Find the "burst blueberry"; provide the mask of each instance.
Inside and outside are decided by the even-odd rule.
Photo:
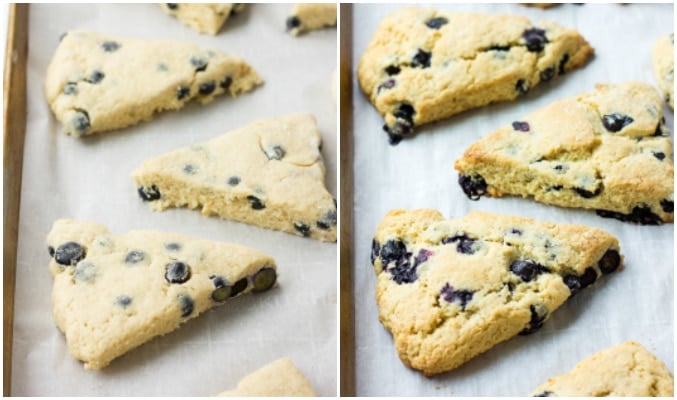
[[[619,252],[613,249],[608,249],[605,253],[600,260],[598,264],[599,269],[602,273],[607,274],[614,272],[620,265],[621,258]]]
[[[477,200],[483,195],[487,194],[487,184],[483,177],[479,175],[468,176],[459,174],[459,178],[458,181],[463,191],[470,200]]]
[[[448,19],[444,17],[435,17],[430,19],[425,23],[429,28],[433,29],[438,30],[444,25],[448,23]]]
[[[432,53],[418,48],[417,54],[413,58],[411,64],[412,67],[417,68],[417,67],[426,68],[430,67]]]
[[[526,42],[527,49],[531,52],[539,52],[543,50],[548,41],[544,30],[537,28],[532,28],[524,31],[522,36]]]
[[[606,129],[611,132],[617,132],[621,130],[628,125],[632,123],[635,120],[629,116],[623,114],[617,113],[613,113],[604,115],[602,119],[603,124]]]
[[[527,132],[530,130],[530,126],[528,122],[524,121],[516,121],[512,123],[512,125],[513,129],[517,131]]]
[[[248,195],[247,198],[253,210],[260,210],[265,209],[265,204],[257,197],[252,195]]]
[[[160,199],[161,195],[159,190],[154,184],[149,187],[143,186],[138,187],[137,191],[139,195],[143,201],[152,201]]]
[[[542,305],[530,305],[530,320],[526,326],[519,334],[522,335],[527,335],[532,333],[536,331],[541,328],[548,314],[548,310]]]
[[[535,279],[538,275],[549,272],[547,268],[533,260],[527,259],[517,260],[511,263],[510,267],[510,271],[516,275],[520,277],[521,280],[525,282],[529,282]]]

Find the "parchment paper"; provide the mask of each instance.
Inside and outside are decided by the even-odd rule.
[[[358,396],[407,396],[525,396],[548,378],[568,371],[580,360],[600,350],[631,340],[640,342],[673,369],[673,225],[639,226],[599,217],[592,211],[558,208],[519,198],[483,198],[476,202],[468,200],[459,187],[453,164],[470,144],[498,128],[556,100],[594,89],[594,83],[640,80],[655,84],[651,61],[651,46],[656,39],[673,31],[673,5],[563,5],[547,10],[529,8],[516,4],[480,5],[438,4],[433,6],[442,9],[526,15],[534,22],[549,19],[580,31],[596,50],[596,56],[587,66],[538,87],[516,102],[499,104],[463,113],[445,121],[419,128],[417,136],[392,147],[382,129],[382,119],[354,82],[355,191],[354,196],[355,245],[356,381]],[[464,216],[472,209],[567,223],[579,223],[604,229],[619,237],[626,269],[603,279],[559,308],[537,333],[512,339],[473,359],[457,369],[430,379],[404,366],[397,356],[391,335],[379,324],[375,296],[375,275],[369,259],[371,241],[376,227],[387,211],[396,208],[432,208],[440,210],[447,218]],[[401,6],[381,5],[354,5],[354,68],[380,21],[391,10]],[[673,113],[666,105],[665,110],[668,127],[673,128]]]
[[[319,30],[297,38],[285,33],[285,22],[292,4],[251,5],[240,15],[227,21],[224,30],[215,37],[200,34],[164,13],[157,4],[55,5],[32,4],[30,10],[30,35],[28,71],[28,121],[24,162],[16,289],[12,395],[87,396],[210,396],[234,387],[241,377],[280,357],[287,356],[300,368],[320,395],[336,395],[336,364],[337,244],[325,243],[245,224],[202,216],[198,211],[183,209],[153,212],[139,199],[129,174],[146,159],[180,147],[206,140],[259,119],[301,111],[314,113],[322,133],[329,191],[336,194],[336,105],[331,96],[331,76],[336,67],[336,29]],[[279,266],[279,287],[261,295],[239,297],[185,324],[178,330],[134,349],[101,371],[88,371],[68,354],[65,340],[54,324],[51,302],[52,277],[49,271],[45,238],[54,220],[62,217],[102,222],[116,235],[132,229],[156,229],[251,246],[273,255]],[[62,33],[71,29],[89,29],[126,37],[188,40],[206,47],[215,47],[244,58],[260,73],[266,84],[235,99],[222,96],[207,106],[192,104],[179,111],[158,114],[153,120],[130,128],[78,139],[65,136],[45,102],[43,87],[46,68]]]

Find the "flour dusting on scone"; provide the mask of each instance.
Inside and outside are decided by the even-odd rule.
[[[86,31],[70,31],[62,38],[46,72],[45,91],[47,100],[57,119],[62,123],[64,132],[69,135],[80,136],[123,128],[150,119],[156,112],[179,109],[192,99],[204,104],[210,102],[217,96],[226,93],[232,96],[249,91],[263,82],[258,74],[241,58],[229,55],[215,49],[202,49],[191,43],[182,41],[130,39],[114,37]]]
[[[187,321],[233,297],[246,293],[266,291],[275,285],[277,276],[275,260],[258,250],[239,245],[192,238],[178,234],[155,231],[131,231],[123,235],[112,235],[102,224],[70,220],[56,220],[47,238],[48,251],[51,257],[49,267],[54,279],[52,296],[54,318],[59,329],[64,333],[70,353],[74,358],[83,362],[86,369],[102,369],[114,359],[157,336],[171,332]]]
[[[392,334],[399,357],[407,365],[429,376],[454,369],[497,344],[518,335],[530,334],[538,330],[554,311],[568,299],[598,280],[623,266],[617,238],[602,230],[579,225],[557,224],[516,217],[474,212],[461,219],[445,220],[437,210],[391,210],[378,226],[372,245],[371,260],[377,276],[376,295],[380,321]]]
[[[201,33],[205,33],[215,35],[219,32],[224,24],[230,17],[234,16],[245,8],[246,4],[242,3],[162,3],[160,5],[166,13],[177,18],[181,23],[194,29]]]
[[[223,392],[218,396],[227,397],[316,397],[317,395],[308,381],[298,368],[287,358],[281,358],[259,369],[243,378],[238,384],[236,389]]]
[[[158,211],[171,207],[201,208],[204,215],[212,215],[325,241],[336,241],[337,217],[335,200],[324,185],[325,168],[321,152],[321,137],[312,114],[298,113],[256,122],[203,143],[185,147],[149,160],[133,173],[140,197]]]
[[[674,34],[672,33],[661,38],[654,43],[653,50],[653,66],[655,77],[659,87],[664,94],[666,102],[674,109]]]
[[[538,387],[531,395],[538,397],[673,397],[674,393],[674,378],[672,373],[665,364],[637,342],[629,341],[620,345],[600,351],[579,363],[570,372],[549,379],[546,383]]]
[[[545,20],[536,24],[520,16],[455,13],[423,8],[404,8],[391,13],[382,21],[359,62],[357,73],[359,83],[363,91],[385,120],[384,128],[392,145],[413,133],[415,127],[452,116],[463,111],[495,102],[513,100],[538,84],[552,79],[584,64],[593,55],[593,49],[578,32]]]
[[[313,30],[337,26],[337,3],[297,3],[294,6],[290,15],[286,21],[286,28],[289,33],[294,36]]]
[[[673,221],[674,171],[670,133],[664,124],[662,101],[657,91],[650,85],[638,82],[627,82],[619,84],[597,85],[596,90],[556,102],[502,128],[474,143],[454,165],[459,174],[459,184],[468,197],[474,200],[485,194],[492,196],[513,195],[532,197],[537,201],[558,206],[593,209],[600,215],[634,223],[655,225]]]

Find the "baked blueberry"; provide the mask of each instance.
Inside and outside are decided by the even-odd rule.
[[[144,260],[145,258],[145,253],[141,250],[130,250],[132,251],[128,252],[125,258],[125,263],[128,264],[135,264],[140,262]]]
[[[152,201],[160,199],[161,195],[159,190],[154,184],[149,187],[141,186],[137,189],[139,195],[143,201]]]
[[[472,300],[474,292],[469,290],[456,290],[447,282],[441,290],[440,295],[441,298],[450,303],[457,301],[459,301],[462,310],[465,310],[466,305]]]
[[[263,151],[269,160],[280,160],[284,157],[286,153],[282,146],[276,145],[275,145]]]
[[[215,81],[210,81],[200,84],[199,89],[199,93],[202,95],[208,95],[212,93],[215,89],[216,85]]]
[[[330,210],[326,212],[316,224],[321,229],[327,230],[331,228],[331,226],[336,225],[337,223],[337,214],[336,210]]]
[[[120,43],[113,41],[104,41],[101,45],[102,49],[106,52],[113,52],[117,50],[121,47]]]
[[[178,297],[179,304],[181,308],[181,317],[187,317],[191,315],[194,310],[194,302],[192,298],[188,295],[186,294],[179,294]]]
[[[124,309],[128,307],[132,302],[132,298],[126,295],[121,295],[116,298],[115,303],[118,306]]]
[[[571,293],[571,296],[573,296],[582,288],[582,284],[580,279],[577,275],[571,274],[570,275],[566,275],[562,278],[564,283],[569,289]]]
[[[546,391],[542,392],[533,396],[534,397],[551,397],[551,396],[553,393],[549,391]],[[579,5],[583,5],[581,4],[576,4]]]
[[[448,23],[448,19],[444,17],[436,17],[430,19],[425,23],[429,28],[433,29],[438,30],[444,25]]]
[[[86,134],[86,133],[90,127],[90,120],[89,116],[87,112],[83,110],[76,110],[75,115],[72,120],[73,128],[81,134]]]
[[[308,237],[310,234],[310,227],[306,224],[302,222],[294,222],[293,226],[295,230],[303,235],[304,237]]]
[[[548,311],[546,307],[542,305],[530,305],[530,311],[531,315],[530,320],[526,327],[518,334],[523,335],[527,335],[532,333],[536,331],[542,327],[543,323],[547,317]]]
[[[661,161],[665,159],[665,153],[661,152],[654,152],[652,153],[654,157]]]
[[[82,261],[77,263],[73,276],[76,280],[89,283],[92,283],[95,278],[97,274],[97,270],[96,266],[92,263],[87,261]]]
[[[101,82],[104,79],[105,75],[102,71],[94,70],[90,75],[86,81],[93,84],[97,84]]]
[[[598,263],[598,267],[602,273],[607,274],[615,271],[619,267],[621,259],[618,251],[613,249],[609,249],[602,257]]]
[[[525,94],[529,91],[530,87],[530,86],[529,82],[523,79],[520,79],[516,82],[515,89],[519,94]]]
[[[644,225],[661,225],[663,222],[660,217],[651,211],[650,207],[644,205],[642,206],[635,206],[630,214],[625,214],[617,212],[604,210],[598,210],[596,211],[599,216],[607,218],[614,218],[626,222],[636,223]]]
[[[191,275],[190,265],[180,261],[174,261],[166,265],[166,269],[165,278],[169,283],[174,283],[179,284],[184,283],[190,279]]]
[[[236,284],[232,286],[230,297],[233,297],[244,291],[247,287],[248,286],[248,282],[247,278],[243,278],[234,283]]]
[[[513,129],[517,131],[528,132],[530,129],[529,123],[525,121],[516,121],[512,123],[512,125]]]
[[[78,93],[77,87],[77,83],[72,82],[68,82],[64,87],[63,92],[64,95],[74,95]]]
[[[543,50],[548,40],[543,29],[536,28],[532,28],[524,31],[522,36],[526,42],[527,49],[531,52],[539,52]]]
[[[300,26],[301,26],[301,20],[296,16],[291,16],[287,18],[286,23],[286,27],[287,31],[289,31]]]
[[[415,68],[419,67],[426,68],[430,67],[432,53],[418,48],[417,54],[412,58],[411,66]]]
[[[254,274],[252,278],[253,290],[255,292],[260,292],[265,291],[269,289],[275,284],[277,276],[276,271],[272,268],[268,267],[264,267]]]
[[[181,86],[177,89],[177,93],[176,95],[178,100],[182,100],[190,96],[190,88],[185,86]]]
[[[597,278],[597,274],[596,270],[592,267],[588,267],[580,277],[581,287],[582,288],[584,288],[594,283]]]
[[[466,254],[474,254],[475,250],[474,247],[476,240],[471,238],[464,234],[462,235],[458,235],[451,237],[447,237],[441,240],[443,244],[453,243],[457,243],[456,249],[459,253]]]
[[[229,298],[232,290],[231,286],[229,286],[224,278],[219,276],[213,276],[209,278],[211,278],[215,287],[214,291],[213,291],[211,296],[213,300],[218,302],[222,302]]]
[[[53,257],[55,253],[55,251],[54,247],[50,246],[48,246],[48,252],[51,258],[52,257]]]
[[[665,200],[661,200],[660,204],[664,212],[669,213],[673,213],[674,208],[674,204],[672,200],[671,200],[663,199]]]
[[[424,263],[434,254],[432,251],[425,249],[420,249],[418,253],[414,258],[413,266],[414,265],[416,267]]]
[[[399,66],[393,65],[391,65],[385,68],[385,72],[390,76],[399,74],[399,73],[401,70]]]
[[[228,185],[233,186],[237,186],[241,181],[241,179],[237,176],[232,176],[228,179],[227,183]]]
[[[388,79],[377,87],[377,93],[381,93],[379,92],[383,89],[390,89],[394,87],[396,82],[395,80],[391,78],[392,79]]]
[[[395,266],[387,270],[391,275],[393,280],[398,284],[412,283],[416,281],[418,278],[416,271],[417,265],[415,264],[411,264],[408,258],[402,258],[395,263]]]
[[[260,199],[255,196],[251,195],[248,195],[247,198],[252,208],[253,209],[258,210],[265,209],[265,205]]]
[[[555,70],[553,67],[549,67],[544,70],[540,72],[539,76],[541,81],[546,82],[552,79],[555,75]]]
[[[566,64],[569,60],[569,55],[567,54],[569,53],[565,54],[564,55],[560,61],[558,71],[559,75],[561,75],[565,73],[565,68]]]
[[[409,104],[400,104],[397,110],[395,111],[394,116],[399,119],[403,119],[411,124],[413,124],[413,117],[416,113],[415,109]]]
[[[208,65],[207,61],[203,59],[196,57],[190,57],[190,63],[197,69],[194,71],[198,72],[205,71]]]
[[[184,173],[188,174],[189,175],[193,175],[197,172],[197,168],[194,166],[190,164],[186,164],[183,169]]]
[[[176,10],[178,8],[178,4],[176,3],[166,3],[167,7],[171,10]]]
[[[479,175],[469,176],[459,174],[459,178],[458,181],[463,191],[470,200],[479,200],[479,198],[487,193],[487,184],[483,177]]]
[[[178,243],[174,242],[170,242],[170,243],[165,244],[165,249],[169,251],[178,251],[181,249],[181,245]]]
[[[77,264],[80,260],[84,259],[86,255],[86,251],[80,244],[70,241],[72,242],[67,242],[57,247],[57,248],[54,252],[54,258],[57,263],[66,266],[71,266]]]
[[[601,193],[602,189],[603,188],[599,187],[593,192],[582,188],[575,188],[573,189],[576,193],[582,197],[587,199],[592,198],[597,196]]]
[[[380,250],[380,245],[378,241],[374,238],[372,241],[371,255],[370,256],[371,264],[373,265],[375,261],[379,256]]]
[[[520,277],[521,280],[525,282],[529,282],[535,279],[539,275],[543,273],[548,273],[549,271],[546,267],[540,264],[533,260],[527,259],[517,260],[511,263],[510,267],[510,271],[516,275]]]
[[[219,85],[222,89],[227,90],[228,90],[232,83],[232,77],[230,76],[225,76],[224,79],[219,82]]]
[[[511,47],[512,46],[506,45],[494,45],[490,47],[487,49],[490,51],[509,51]]]
[[[618,113],[613,113],[604,115],[602,119],[603,124],[606,129],[611,132],[617,132],[621,130],[626,126],[632,123],[634,120],[629,116]]]
[[[384,268],[392,262],[396,262],[403,258],[406,258],[411,254],[407,252],[406,245],[402,241],[398,240],[389,240],[381,247],[380,252],[381,261]]]

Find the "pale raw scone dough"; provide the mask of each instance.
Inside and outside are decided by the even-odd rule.
[[[275,284],[277,275],[275,260],[258,250],[239,245],[192,238],[178,234],[154,231],[131,231],[123,235],[113,235],[100,223],[57,219],[47,237],[48,250],[51,256],[49,267],[54,279],[52,296],[54,316],[58,327],[65,335],[69,351],[74,358],[83,362],[86,369],[100,369],[106,367],[111,361],[153,338],[175,330],[183,323],[237,295],[268,290]]]
[[[218,396],[225,397],[313,397],[317,396],[315,392],[310,384],[301,372],[288,358],[281,358],[259,369],[243,378],[238,384],[236,389],[222,392]]]
[[[220,30],[228,18],[243,10],[246,4],[242,3],[162,3],[161,6],[166,13],[177,18],[181,23],[194,29],[201,33],[216,35]]]
[[[392,334],[398,354],[403,363],[430,376],[454,369],[497,344],[518,335],[530,334],[538,330],[551,314],[569,298],[598,280],[623,267],[617,239],[605,231],[580,225],[558,224],[522,218],[473,211],[463,218],[447,220],[436,210],[391,210],[378,226],[373,240],[371,258],[377,278],[376,295],[380,321]]]
[[[201,208],[204,215],[212,215],[326,241],[336,241],[337,217],[335,200],[324,185],[325,167],[320,149],[321,137],[312,114],[298,113],[255,122],[206,142],[182,148],[147,161],[132,174],[142,199],[149,202],[154,211],[173,207]]]
[[[580,362],[570,372],[552,378],[532,392],[532,396],[543,397],[628,397],[674,397],[674,378],[672,373],[665,364],[637,342],[629,341],[620,345],[603,350]]]
[[[659,87],[664,94],[666,102],[674,109],[674,34],[670,34],[662,37],[654,43],[653,50],[653,66],[656,79]]]
[[[391,144],[396,144],[404,137],[412,135],[415,127],[452,116],[463,111],[496,102],[513,100],[541,82],[548,81],[586,63],[593,53],[593,49],[578,32],[548,21],[542,21],[536,24],[521,16],[477,14],[439,11],[434,9],[409,7],[390,12],[380,24],[358,64],[357,77],[362,90],[385,120],[384,128]]]
[[[474,201],[484,194],[492,196],[513,195],[532,197],[537,201],[558,206],[593,209],[601,216],[614,218],[629,222],[654,225],[673,221],[674,171],[670,133],[664,125],[662,101],[657,91],[650,85],[639,82],[597,85],[596,90],[556,102],[502,128],[472,144],[454,166],[459,172],[459,183],[466,194]]]
[[[286,21],[287,31],[295,37],[302,33],[309,31],[336,26],[337,22],[337,3],[297,3],[294,6],[290,15]]]
[[[215,96],[226,93],[232,96],[249,91],[263,82],[257,72],[240,58],[226,54],[217,49],[202,49],[191,43],[182,41],[126,39],[85,31],[70,31],[63,37],[51,61],[46,74],[45,89],[47,101],[58,120],[62,123],[64,132],[69,135],[82,136],[126,127],[151,118],[155,112],[178,109],[193,98],[204,104],[213,100]]]

